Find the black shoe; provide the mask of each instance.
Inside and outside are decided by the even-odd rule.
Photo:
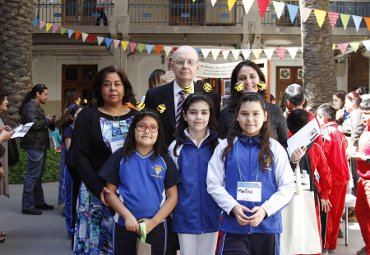
[[[22,214],[35,215],[41,215],[42,213],[42,211],[36,208],[22,208]]]
[[[340,230],[339,229],[338,238],[344,238],[344,235],[342,231]]]
[[[54,206],[46,204],[47,203],[43,203],[43,204],[35,206],[37,209],[42,210],[53,210],[54,208]]]

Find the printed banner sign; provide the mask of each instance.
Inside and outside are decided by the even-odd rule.
[[[203,62],[199,62],[200,66],[200,67],[197,74],[198,77],[217,78],[230,78],[231,76],[232,71],[239,62],[233,62],[229,63],[217,64]]]

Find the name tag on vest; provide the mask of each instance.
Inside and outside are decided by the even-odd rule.
[[[237,200],[241,201],[256,202],[261,202],[262,186],[261,182],[238,182],[237,185]]]

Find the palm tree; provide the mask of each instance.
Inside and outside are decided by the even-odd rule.
[[[27,0],[0,0],[0,61],[1,65],[0,70],[0,88],[8,94],[9,106],[8,112],[11,119],[15,120],[19,120],[18,112],[21,102],[25,95],[32,88],[32,42],[34,10],[33,1]]]
[[[303,45],[303,62],[304,84],[306,96],[309,105],[315,108],[323,103],[330,102],[333,91],[337,88],[336,84],[335,65],[332,47],[331,32],[331,26],[328,17],[326,17],[324,23],[320,29],[313,11],[305,23],[301,19],[302,47]],[[329,1],[325,0],[302,0],[302,5],[312,9],[329,10]]]

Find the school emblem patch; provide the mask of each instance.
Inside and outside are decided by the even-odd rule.
[[[163,175],[160,174],[164,171],[162,170],[164,170],[162,165],[155,165],[151,168],[154,170],[155,174],[151,174],[151,176],[158,178],[163,178]]]

